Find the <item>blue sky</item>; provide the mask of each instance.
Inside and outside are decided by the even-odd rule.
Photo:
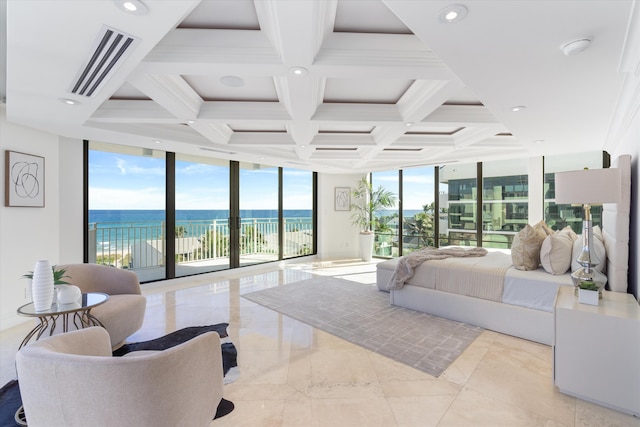
[[[89,191],[89,210],[143,209],[164,210],[165,174],[164,159],[91,150],[90,154]],[[212,210],[228,208],[229,173],[227,167],[176,161],[176,209]],[[257,168],[241,168],[241,209],[277,209],[277,167]],[[423,205],[433,202],[433,167],[405,169],[403,173],[404,189],[404,210],[421,210]],[[284,173],[284,209],[312,209],[311,172],[285,168]],[[374,172],[374,187],[381,185],[398,194],[398,171]]]
[[[165,179],[164,159],[91,150],[90,155],[89,187],[89,210],[104,209],[111,210],[120,209],[164,209]],[[229,170],[225,167],[176,161],[176,209],[228,209]],[[277,168],[241,168],[240,184],[241,188],[241,209],[277,209]],[[284,209],[312,209],[311,172],[284,169]]]
[[[425,167],[421,168],[413,168],[403,170],[403,210],[422,210],[423,205],[432,203],[434,200],[433,192],[434,172],[434,167]],[[398,195],[399,181],[398,171],[378,172],[373,173],[373,186],[376,190],[380,185]]]

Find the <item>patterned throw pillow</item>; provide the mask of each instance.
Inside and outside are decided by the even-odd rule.
[[[547,235],[554,233],[543,221],[541,221],[533,226],[528,224],[520,231],[515,236],[511,248],[512,263],[516,269],[523,270],[536,270],[540,265],[540,252],[542,244]]]

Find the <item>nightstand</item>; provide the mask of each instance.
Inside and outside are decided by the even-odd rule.
[[[561,286],[558,294],[555,306],[555,336],[553,352],[554,360],[554,382],[560,392],[640,417],[640,306],[631,294],[604,291],[598,306],[580,304],[572,286]]]

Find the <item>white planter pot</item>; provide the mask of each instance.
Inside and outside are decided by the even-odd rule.
[[[74,285],[56,285],[57,293],[57,300],[58,304],[69,304],[73,303],[77,301],[81,298],[82,294],[80,288]]]
[[[595,290],[578,289],[578,299],[580,303],[592,305],[599,305],[599,291]]]
[[[33,275],[31,287],[33,304],[36,312],[42,312],[50,309],[53,302],[54,290],[54,281],[53,272],[49,261],[45,260],[37,261],[33,271]]]
[[[371,261],[372,257],[373,250],[373,246],[375,234],[373,233],[360,233],[359,237],[360,249],[360,256],[362,260],[367,262]]]

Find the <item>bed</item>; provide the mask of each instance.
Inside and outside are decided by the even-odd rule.
[[[553,343],[554,326],[553,309],[559,286],[572,286],[569,272],[559,275],[548,274],[543,268],[527,271],[518,270],[511,265],[511,253],[507,250],[488,250],[487,256],[472,258],[451,258],[427,261],[415,268],[415,274],[399,289],[390,289],[390,300],[391,304],[478,326],[506,334],[549,345]],[[607,290],[627,293],[631,170],[631,156],[623,155],[614,160],[611,166],[621,169],[621,202],[603,205],[602,236],[606,255]],[[399,259],[395,258],[377,264],[377,285],[380,290],[387,290]],[[492,282],[491,276],[496,268],[504,270],[504,278],[499,291],[489,291],[479,284]],[[447,271],[453,279],[445,281],[438,280],[439,271]],[[491,264],[492,268],[485,271],[485,264]]]

